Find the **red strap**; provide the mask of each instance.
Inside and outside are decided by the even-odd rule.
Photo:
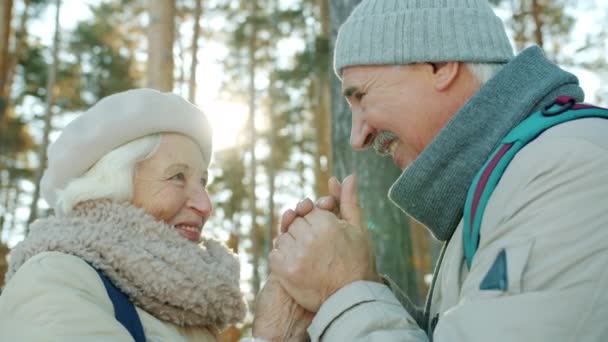
[[[498,152],[484,170],[476,187],[473,201],[472,205],[470,222],[471,222],[470,228],[470,232],[472,235],[472,230],[474,226],[475,218],[476,213],[478,205],[486,185],[490,176],[498,163],[502,158],[509,150],[513,145],[512,143],[508,143],[503,145]]]

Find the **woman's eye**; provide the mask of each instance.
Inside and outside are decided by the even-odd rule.
[[[207,186],[208,180],[207,178],[201,178],[201,183],[204,188]]]
[[[359,101],[361,101],[366,94],[361,92],[359,92],[355,94],[355,98]]]
[[[181,173],[181,172],[174,175],[170,178],[170,180],[185,181],[186,178],[185,177],[184,173]]]

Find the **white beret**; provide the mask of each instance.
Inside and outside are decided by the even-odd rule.
[[[72,180],[81,176],[105,155],[121,145],[147,135],[164,132],[179,133],[189,137],[199,144],[207,167],[210,161],[212,149],[212,133],[210,125],[204,113],[194,105],[181,97],[170,93],[164,93],[151,89],[135,89],[111,95],[102,99],[67,125],[63,130],[57,140],[49,146],[47,156],[48,160],[47,167],[41,180],[41,194],[50,206],[54,207],[58,190],[62,189]]]

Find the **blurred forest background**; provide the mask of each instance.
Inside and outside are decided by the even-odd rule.
[[[251,303],[268,274],[266,259],[282,212],[304,197],[316,198],[327,193],[327,180],[332,174],[341,178],[354,171],[358,172],[360,198],[375,242],[379,269],[392,277],[416,303],[423,303],[439,244],[424,229],[395,209],[385,194],[400,172],[389,159],[382,159],[369,152],[353,152],[348,144],[350,113],[339,93],[339,81],[332,71],[331,52],[337,29],[359,0],[0,0],[0,281],[6,267],[5,254],[27,234],[29,222],[50,213],[37,188],[45,163],[47,146],[68,122],[106,95],[136,87],[150,87],[179,94],[202,107],[214,125],[215,153],[209,188],[216,208],[203,233],[224,240],[242,259],[242,287]],[[599,0],[494,0],[490,1],[504,20],[517,51],[535,43],[543,48],[552,60],[578,75],[591,103],[608,105],[608,2]],[[226,339],[231,341],[239,334],[235,328]]]

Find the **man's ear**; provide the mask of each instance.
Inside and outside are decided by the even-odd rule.
[[[454,83],[460,72],[462,67],[462,63],[458,62],[446,62],[442,63],[434,64],[434,86],[437,91],[443,91],[447,89]]]

